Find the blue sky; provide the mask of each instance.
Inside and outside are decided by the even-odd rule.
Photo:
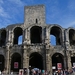
[[[34,5],[43,4],[45,5],[46,15],[46,24],[58,24],[64,28],[73,27],[75,27],[75,0],[0,0],[0,28],[3,28],[9,25],[19,23],[23,23],[24,21],[24,6]]]

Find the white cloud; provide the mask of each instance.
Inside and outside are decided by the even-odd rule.
[[[68,5],[68,9],[72,11],[70,12],[75,11],[75,0],[69,0]]]
[[[21,0],[7,0],[6,2],[5,0],[0,0],[0,17],[1,19],[0,19],[0,28],[8,26],[9,24],[13,24],[18,22],[18,18],[20,18],[20,16],[22,16],[21,13],[24,13],[22,12],[23,7],[22,7],[24,3]],[[22,18],[22,17],[21,18]]]
[[[75,25],[75,21],[72,22],[68,25],[73,26]]]
[[[58,0],[54,0],[56,1],[48,1],[52,4],[48,4],[46,10],[47,10],[46,13],[46,20],[47,18],[46,22],[49,23],[53,23],[55,20],[55,23],[57,19],[58,20],[61,14],[61,12],[59,8],[59,4]]]
[[[55,0],[51,1],[51,0],[50,1],[46,0],[48,1],[44,1],[44,5],[45,3],[47,8],[45,9],[47,10],[46,13],[47,23],[51,24],[52,23],[58,24],[62,26],[62,27],[66,27],[73,26],[75,25],[74,19],[75,19],[73,16],[74,16],[73,12],[74,13],[73,11],[75,10],[75,1],[74,0],[72,1],[73,0],[68,1],[68,5],[67,8],[68,6],[67,10],[66,7],[65,6],[64,10],[62,9],[64,6],[61,8],[62,7],[58,5],[60,5],[59,0]],[[21,22],[21,18],[22,19],[24,15],[23,16],[24,12],[24,6],[27,5],[31,4],[32,6],[32,4],[38,4],[38,2],[36,3],[36,1],[34,0],[0,0],[0,19],[1,17],[0,22],[0,28],[2,24],[3,25],[6,25],[4,26],[14,23],[18,22],[17,23]],[[72,12],[65,12],[68,10],[71,11],[72,9]],[[43,0],[42,1],[43,3]]]
[[[4,11],[3,7],[0,7],[0,16],[6,18],[8,17],[9,19],[9,17],[8,13]]]
[[[3,4],[3,0],[0,0],[0,4]]]
[[[74,27],[75,25],[75,21],[71,21],[64,26],[66,27]]]
[[[4,28],[10,23],[11,23],[9,19],[0,19],[0,28]]]
[[[7,0],[18,5],[15,6],[19,5],[17,6],[23,6],[25,4],[20,0]]]

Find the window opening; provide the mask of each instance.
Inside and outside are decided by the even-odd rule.
[[[56,37],[54,35],[50,35],[51,43],[51,45],[56,45]]]
[[[18,45],[22,44],[22,35],[18,37]]]
[[[38,23],[38,20],[36,18],[36,23]]]

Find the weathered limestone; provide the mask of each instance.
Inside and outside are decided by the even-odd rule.
[[[29,23],[29,25],[32,24],[36,24],[34,23],[43,24],[41,25],[45,24],[45,9],[44,5],[38,5],[34,6],[26,6],[25,9],[25,22],[24,20],[25,26],[28,26]],[[40,12],[40,10],[41,10],[41,11]]]
[[[68,68],[69,70],[72,69],[71,58],[70,52],[66,52],[68,53],[68,59],[67,57],[68,61],[67,60],[68,63]]]
[[[18,69],[25,68],[29,68],[29,66],[36,67],[49,71],[50,71],[50,75],[52,75],[53,70],[52,67],[54,66],[56,70],[58,69],[57,64],[60,63],[62,64],[62,69],[71,69],[73,65],[74,61],[72,58],[73,57],[75,57],[75,49],[74,40],[72,40],[72,38],[74,39],[75,34],[73,37],[73,35],[75,31],[75,29],[71,28],[69,28],[65,29],[60,26],[61,25],[55,24],[51,24],[47,25],[45,22],[45,9],[44,5],[38,5],[34,6],[26,6],[25,8],[25,12],[24,23],[18,24],[14,24],[10,25],[5,28],[0,30],[0,57],[1,58],[0,61],[1,61],[0,63],[5,63],[5,65],[2,64],[2,66],[5,66],[1,68],[0,69],[2,72],[6,67],[6,73],[10,73],[12,69],[14,72],[18,72],[20,70]],[[51,39],[51,35],[55,36],[55,45],[52,45]],[[19,36],[21,36],[22,34],[22,41],[21,39],[22,43],[20,44],[18,44],[18,40]],[[14,64],[16,61],[17,65],[15,69],[15,64]],[[31,59],[32,57],[32,61]],[[43,67],[42,65],[43,63]],[[4,57],[4,60],[3,58]]]

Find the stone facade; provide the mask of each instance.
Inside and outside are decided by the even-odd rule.
[[[24,23],[18,24],[14,24],[10,25],[5,28],[0,29],[0,69],[2,72],[5,68],[6,69],[6,73],[9,73],[12,69],[12,71],[17,72],[22,68],[29,68],[29,66],[47,70],[50,71],[51,75],[53,70],[52,69],[53,65],[56,69],[58,69],[57,64],[60,63],[62,64],[62,69],[67,69],[65,68],[71,69],[75,60],[74,61],[75,57],[75,29],[70,27],[66,29],[61,27],[60,25],[56,24],[46,24],[45,21],[45,9],[44,5],[36,5],[34,6],[25,6],[25,12]],[[56,39],[56,45],[52,45],[51,42],[51,35],[54,35]],[[22,43],[23,44],[19,44],[18,41],[20,36],[22,36],[22,39],[20,40]]]

